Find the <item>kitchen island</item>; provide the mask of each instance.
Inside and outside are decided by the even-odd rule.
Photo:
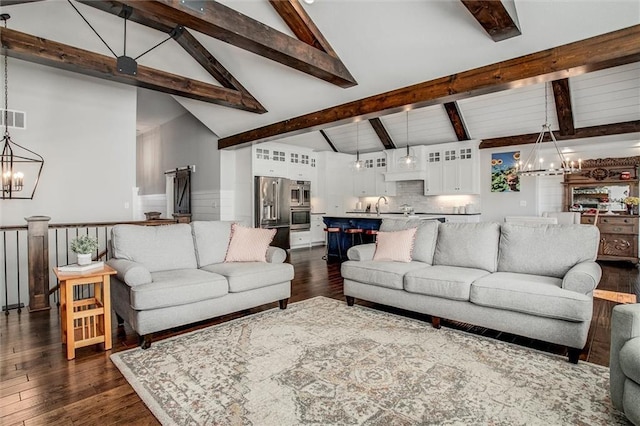
[[[345,260],[347,251],[352,245],[352,241],[354,238],[357,245],[360,241],[360,237],[351,235],[344,232],[346,229],[355,228],[363,229],[364,231],[379,230],[382,220],[437,220],[441,222],[445,222],[444,216],[440,215],[413,215],[383,214],[377,215],[374,213],[348,213],[343,215],[323,216],[323,221],[327,228],[340,228],[341,232],[337,234],[333,234],[328,238],[327,247],[327,259],[334,259]],[[363,242],[371,242],[374,240],[370,236],[362,235]]]

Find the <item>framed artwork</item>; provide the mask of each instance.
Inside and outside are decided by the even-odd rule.
[[[520,159],[520,151],[516,151],[514,152],[496,153],[492,154],[491,163],[491,192],[520,192],[520,181],[517,173],[517,164]]]

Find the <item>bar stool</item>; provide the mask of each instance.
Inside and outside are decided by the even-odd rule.
[[[374,242],[375,242],[377,234],[378,234],[378,230],[370,229],[368,229],[364,231],[364,234],[368,237],[368,241],[373,243]]]
[[[352,248],[355,244],[355,236],[358,235],[360,242],[360,244],[363,244],[363,239],[362,237],[364,230],[360,228],[348,228],[344,230],[345,234],[350,234],[351,236],[351,246]]]
[[[326,244],[325,253],[323,257],[324,260],[328,260],[329,256],[329,248],[331,240],[330,241],[331,235],[335,235],[336,244],[338,249],[338,256],[342,259],[341,245],[340,238],[341,228],[337,227],[326,227],[324,230],[326,234],[325,239]]]

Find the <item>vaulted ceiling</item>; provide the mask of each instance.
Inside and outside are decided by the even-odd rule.
[[[316,149],[346,152],[364,152],[415,144],[426,144],[482,138],[484,148],[532,142],[547,117],[558,138],[569,140],[610,134],[637,140],[640,127],[640,3],[635,0],[590,1],[514,0],[493,1],[471,0],[428,1],[394,0],[367,2],[352,0],[317,0],[311,5],[292,0],[201,1],[195,0],[124,1],[0,0],[3,13],[10,13],[9,30],[1,30],[2,45],[8,47],[10,56],[167,93],[182,107],[156,108],[157,114],[175,114],[184,107],[220,137],[220,148],[238,146],[269,140],[279,140]],[[157,44],[161,44],[138,59],[138,75],[124,75],[115,70],[115,56],[123,55],[123,46],[133,58]],[[109,51],[74,8],[82,14],[115,53]],[[158,104],[158,96],[142,92],[139,100]],[[124,16],[127,20],[126,45],[123,34]]]

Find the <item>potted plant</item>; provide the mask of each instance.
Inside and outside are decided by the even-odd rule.
[[[77,263],[80,265],[86,265],[91,263],[91,259],[92,253],[98,249],[98,243],[97,239],[88,235],[82,235],[73,239],[71,243],[70,247],[73,252],[77,254]]]

